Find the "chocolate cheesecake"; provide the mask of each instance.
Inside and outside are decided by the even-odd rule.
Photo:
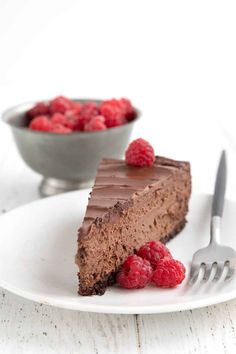
[[[128,255],[135,253],[142,245],[151,240],[161,241],[165,243],[180,232],[185,225],[191,188],[190,164],[186,162],[181,162],[157,156],[153,166],[141,168],[127,165],[124,160],[110,159],[103,159],[99,166],[94,186],[92,190],[83,222],[78,234],[78,249],[76,261],[79,267],[79,294],[84,295],[104,294],[107,286],[114,282],[114,276]]]

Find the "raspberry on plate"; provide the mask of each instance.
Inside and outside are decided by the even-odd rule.
[[[27,116],[31,118],[33,118],[37,116],[46,115],[49,113],[49,109],[48,105],[44,104],[46,103],[40,102],[38,103],[32,108],[27,112]]]
[[[37,117],[36,117],[30,122],[29,127],[30,129],[34,130],[47,132],[51,132],[53,128],[53,124],[52,123],[48,118],[47,116],[42,115]]]
[[[99,116],[94,117],[85,125],[84,130],[85,131],[93,131],[104,130],[106,129],[105,120],[103,116],[99,115]]]
[[[139,249],[137,253],[138,256],[149,261],[154,269],[155,269],[158,261],[163,258],[166,257],[172,258],[172,256],[169,250],[162,242],[151,241],[149,242],[148,242]]]
[[[141,138],[139,138],[130,143],[127,150],[126,151],[125,155],[126,163],[129,165],[140,167],[149,167],[153,165],[155,160],[155,156],[153,147],[150,144],[150,143],[145,140]]]
[[[152,280],[154,284],[158,287],[169,288],[175,287],[180,284],[184,280],[185,276],[185,271],[186,271],[184,266],[180,261],[176,260],[172,259],[174,258],[164,257],[166,258],[161,259],[157,262],[156,269],[153,273]]]
[[[150,264],[147,260],[141,258],[136,255],[131,255],[133,256],[128,256],[128,257],[117,274],[116,279],[120,286],[124,288],[130,289],[135,288],[135,289],[144,287],[150,282],[152,275],[152,268]]]
[[[56,113],[64,113],[68,110],[73,107],[73,102],[69,99],[63,96],[59,96],[50,101],[49,105],[49,109],[51,113],[51,114]]]

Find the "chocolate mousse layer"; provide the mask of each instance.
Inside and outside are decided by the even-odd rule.
[[[191,191],[191,185],[190,166],[188,162],[180,162],[157,156],[153,167],[142,168],[127,166],[124,160],[104,159],[100,164],[94,186],[88,204],[84,220],[78,234],[78,249],[76,261],[79,267],[79,294],[84,295],[103,294],[107,286],[113,282],[115,274],[128,255],[132,254],[147,241],[156,240],[166,242],[177,234],[185,226],[185,219],[188,209],[188,203]]]

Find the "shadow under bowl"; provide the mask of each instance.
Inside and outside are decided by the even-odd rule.
[[[123,156],[128,144],[133,127],[140,115],[137,109],[137,117],[132,121],[124,125],[103,131],[93,132],[77,132],[69,134],[59,134],[29,130],[27,124],[26,112],[34,106],[37,102],[31,102],[18,105],[8,109],[2,114],[2,120],[10,126],[18,149],[22,158],[29,167],[38,173],[45,176],[40,186],[40,193],[44,196],[54,195],[63,192],[87,187],[91,186],[96,174],[97,167],[102,158],[120,158]],[[83,103],[92,99],[72,99],[75,101]],[[99,103],[103,101],[98,100],[91,100]]]

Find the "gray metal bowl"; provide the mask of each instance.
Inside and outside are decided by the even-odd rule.
[[[122,126],[117,127],[97,132],[79,132],[68,134],[61,134],[33,131],[27,128],[25,113],[37,103],[31,101],[30,103],[20,104],[5,111],[2,116],[3,121],[11,127],[17,147],[25,163],[35,171],[44,176],[44,178],[40,186],[40,191],[43,196],[47,196],[57,194],[62,192],[86,187],[91,185],[95,176],[97,167],[100,160],[104,157],[111,157],[118,158],[122,157],[127,146],[134,125],[140,115],[138,111],[136,119]],[[82,102],[89,101],[86,99],[74,99],[75,101]],[[99,103],[101,100],[92,100]]]

